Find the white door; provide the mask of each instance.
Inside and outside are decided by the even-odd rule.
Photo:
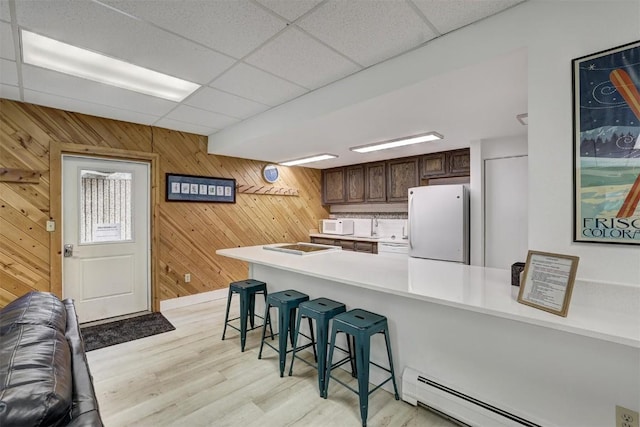
[[[63,297],[75,299],[78,316],[81,322],[85,322],[148,310],[149,306],[150,272],[150,201],[149,164],[143,163],[73,156],[63,156],[62,196],[63,272]]]
[[[525,262],[528,248],[528,160],[527,156],[492,159],[485,159],[485,267],[508,269],[514,262]]]

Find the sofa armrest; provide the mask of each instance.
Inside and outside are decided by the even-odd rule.
[[[84,349],[84,345],[74,304],[72,300],[68,299],[63,301],[67,314],[67,326],[65,335],[69,343],[71,351],[73,378],[73,404],[71,414],[71,426],[103,426],[100,416],[97,399]]]

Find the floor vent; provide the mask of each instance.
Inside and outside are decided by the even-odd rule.
[[[442,415],[463,426],[484,426],[541,427],[540,425],[510,412],[456,390],[437,381],[411,368],[405,368],[402,379],[403,385],[402,389],[402,399],[414,405],[420,404]]]

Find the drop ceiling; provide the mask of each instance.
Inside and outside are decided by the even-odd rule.
[[[48,0],[0,0],[0,97],[92,115],[210,136],[210,152],[274,162],[326,152],[338,154],[340,158],[308,166],[322,168],[467,146],[470,140],[526,133],[526,129],[517,122],[516,115],[526,112],[526,53],[517,52],[436,77],[404,89],[386,93],[302,123],[293,119],[264,134],[229,142],[223,136],[240,131],[276,107],[321,93],[331,86],[424,45],[446,34],[516,6],[523,0],[186,0]],[[54,39],[200,84],[201,88],[179,103],[101,84],[21,63],[19,34],[22,28]],[[395,149],[365,157],[347,148],[401,136],[418,130],[443,132],[445,139],[437,149],[420,147]],[[458,90],[469,101],[455,106],[451,100]],[[422,128],[425,116],[429,116],[429,129]],[[450,86],[454,80],[467,82],[460,86]]]

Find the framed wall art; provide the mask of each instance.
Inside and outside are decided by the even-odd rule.
[[[614,243],[640,245],[640,40],[629,44],[579,58],[573,60],[574,166],[574,242]]]
[[[565,255],[535,251],[529,251],[518,296],[518,302],[558,315],[566,317],[568,312],[569,305],[575,279],[579,258],[575,256]]]
[[[236,203],[236,183],[235,179],[186,175],[166,173],[166,201],[197,202],[205,202]]]

